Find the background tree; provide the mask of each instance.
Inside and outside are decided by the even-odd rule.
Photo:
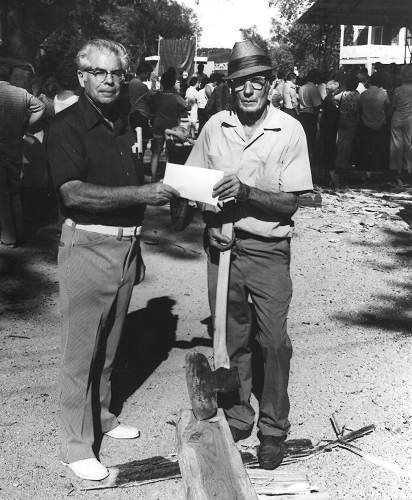
[[[240,29],[241,35],[243,40],[250,40],[254,42],[254,43],[262,48],[267,52],[268,52],[268,41],[266,40],[258,33],[256,24],[252,26],[248,28],[242,28]]]
[[[269,51],[275,71],[282,71],[285,75],[290,72],[294,71],[295,63],[295,58],[288,44],[283,43],[275,46],[270,47]]]
[[[137,64],[143,56],[157,53],[158,37],[171,38],[183,38],[201,34],[197,19],[192,9],[186,7],[174,0],[90,0],[0,0],[1,31],[3,42],[0,48],[0,55],[25,59],[34,63],[40,48],[48,55],[39,62],[41,69],[49,73],[53,68],[62,73],[71,74],[74,56],[80,44],[88,39],[98,37],[107,37],[121,42],[130,50],[133,64]]]
[[[294,64],[298,67],[301,74],[306,74],[309,69],[316,67],[320,68],[324,73],[336,72],[339,67],[339,55],[340,27],[333,25],[309,25],[297,23],[297,20],[303,12],[309,8],[314,2],[313,0],[269,0],[269,3],[277,8],[280,13],[280,19],[272,19],[271,39],[270,44],[274,49],[278,45],[287,46],[294,59]]]
[[[198,56],[207,56],[210,61],[214,61],[216,63],[228,62],[230,56],[231,50],[230,48],[208,48],[204,47],[198,49]]]
[[[0,49],[0,54],[3,56],[25,59],[33,63],[38,49],[43,40],[62,24],[67,17],[68,13],[75,7],[76,2],[70,2],[66,0],[0,0],[0,31],[2,42]]]

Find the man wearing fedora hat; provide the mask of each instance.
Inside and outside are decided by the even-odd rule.
[[[289,428],[289,401],[287,389],[292,348],[287,332],[286,323],[292,290],[289,268],[290,262],[290,241],[293,225],[291,218],[297,208],[298,194],[313,189],[305,134],[300,122],[269,104],[268,99],[272,68],[270,57],[260,48],[248,40],[234,44],[228,67],[228,77],[233,99],[233,111],[222,111],[211,117],[204,127],[187,161],[188,165],[224,170],[225,176],[214,187],[213,195],[223,202],[234,197],[236,201],[233,213],[234,229],[231,239],[221,233],[221,224],[228,211],[207,205],[202,206],[206,227],[206,249],[208,256],[208,282],[210,306],[214,312],[219,252],[232,248],[228,299],[227,332],[227,344],[231,365],[238,367],[241,383],[240,392],[228,395],[222,402],[235,441],[248,437],[252,432],[254,421],[254,411],[250,403],[252,387],[256,388],[256,380],[252,380],[252,333],[256,333],[261,352],[262,387],[257,393],[259,401],[258,436],[261,442],[258,455],[260,467],[274,469],[281,463],[284,455],[284,441]]]

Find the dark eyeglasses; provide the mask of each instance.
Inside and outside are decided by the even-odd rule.
[[[107,79],[108,75],[111,75],[112,79],[117,82],[124,80],[125,76],[124,71],[120,69],[118,70],[108,71],[104,69],[98,68],[89,68],[80,71],[84,71],[93,75],[98,83],[102,83]]]
[[[250,82],[254,90],[262,90],[265,85],[267,81],[267,79],[263,76],[257,76],[255,77],[247,78],[245,79],[233,80],[233,87],[236,92],[243,90],[247,82]]]

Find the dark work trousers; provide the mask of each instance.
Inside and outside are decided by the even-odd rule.
[[[62,359],[60,378],[60,399],[63,434],[62,460],[67,463],[95,457],[96,445],[104,434],[118,425],[118,420],[109,410],[111,399],[111,389],[110,376],[122,329],[129,305],[136,273],[136,254],[140,251],[139,239],[131,237],[121,239],[70,227],[63,223],[58,259],[61,310],[63,318]]]
[[[299,114],[299,119],[304,129],[306,136],[309,155],[310,162],[312,171],[313,172],[314,167],[315,151],[316,147],[317,127],[317,116],[311,113],[301,112]]]
[[[361,170],[372,171],[383,171],[388,169],[389,159],[389,133],[387,125],[384,125],[378,129],[372,129],[361,123],[360,132],[360,146],[361,150],[360,154],[361,166]]]
[[[198,133],[199,135],[203,127],[207,121],[209,117],[209,116],[207,112],[204,108],[198,108],[198,118],[199,122]]]
[[[287,316],[292,293],[292,285],[290,275],[290,239],[265,240],[248,237],[237,238],[232,253],[228,298],[227,329],[227,345],[231,366],[238,367],[241,385],[238,395],[234,395],[230,404],[224,406],[229,424],[242,430],[252,429],[254,422],[254,411],[250,403],[252,387],[252,352],[251,345],[253,325],[257,326],[256,339],[260,347],[263,361],[263,385],[259,403],[258,428],[263,435],[281,436],[286,434],[290,426],[288,419],[289,410],[288,385],[290,363],[292,348],[287,332]],[[210,306],[214,317],[218,262],[218,251],[208,248],[208,285]],[[254,317],[248,299],[249,294],[253,303]]]

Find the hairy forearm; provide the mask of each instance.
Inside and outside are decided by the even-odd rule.
[[[146,186],[131,186],[113,187],[97,185],[80,181],[69,181],[60,188],[60,192],[63,203],[65,207],[89,212],[100,213],[108,212],[113,210],[147,204],[153,202],[153,197],[150,199],[150,187]]]
[[[255,207],[259,208],[269,215],[285,217],[291,217],[296,210],[298,205],[298,197],[293,193],[278,192],[278,193],[267,192],[254,187],[249,187],[246,202]]]

